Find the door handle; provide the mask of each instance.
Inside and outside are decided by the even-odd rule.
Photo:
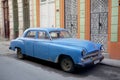
[[[98,34],[99,33],[100,35],[100,31],[102,30],[102,23],[99,22]]]

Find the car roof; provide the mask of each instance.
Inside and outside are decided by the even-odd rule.
[[[50,32],[53,31],[57,31],[66,30],[62,28],[56,28],[50,27],[52,28],[29,28],[26,30],[42,30]]]

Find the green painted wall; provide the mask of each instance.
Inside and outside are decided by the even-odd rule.
[[[112,9],[111,22],[111,42],[117,42],[118,40],[118,0],[112,0]]]
[[[56,23],[56,26],[54,27],[60,27],[60,0],[56,0],[56,4],[55,2],[56,8],[56,21],[55,19]]]
[[[80,0],[80,39],[85,39],[85,0]]]
[[[36,18],[37,20],[36,15],[36,0],[34,0],[34,27],[37,27],[37,21]]]

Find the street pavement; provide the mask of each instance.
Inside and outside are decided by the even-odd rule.
[[[58,65],[49,62],[45,62],[37,59],[29,58],[22,60],[16,58],[15,54],[10,54],[12,55],[2,56],[1,54],[0,59],[0,80],[120,80],[120,69],[115,67],[108,66],[100,64],[98,64],[98,65],[86,68],[82,68],[78,70],[76,71],[78,72],[72,73],[68,73],[63,71],[56,66]]]
[[[1,39],[3,40],[1,40],[0,38],[0,55],[4,55],[15,54],[15,51],[13,51],[9,50],[10,41],[8,40]],[[101,64],[112,66],[115,67],[119,67],[120,69],[120,60],[110,59],[109,57],[109,53],[103,53],[104,57],[103,62],[102,60]]]

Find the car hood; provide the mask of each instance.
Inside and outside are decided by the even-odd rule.
[[[53,40],[53,43],[67,46],[69,47],[70,46],[71,47],[78,48],[78,49],[82,48],[86,50],[87,50],[88,53],[99,49],[99,45],[98,47],[97,44],[94,43],[94,42],[86,40],[74,39],[71,38],[67,39],[61,39]]]

